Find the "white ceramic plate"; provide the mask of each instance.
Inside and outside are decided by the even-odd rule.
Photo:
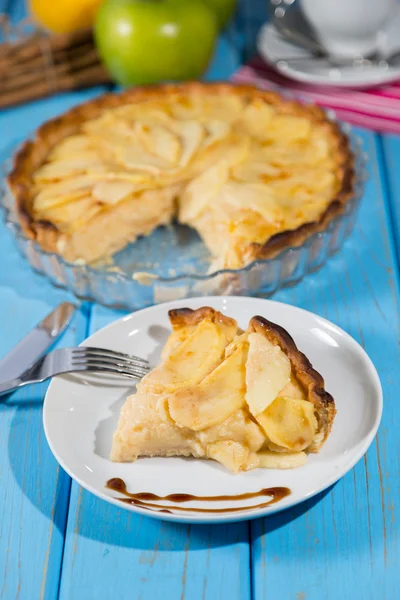
[[[273,24],[267,22],[260,30],[257,40],[258,51],[265,61],[284,75],[298,81],[308,83],[326,85],[337,87],[363,88],[392,82],[400,79],[400,65],[392,66],[387,65],[381,66],[372,66],[365,68],[346,66],[334,67],[319,63],[310,52],[287,41],[280,36]],[[400,14],[396,19],[397,29],[391,27],[388,31],[388,47],[398,44],[398,29],[400,18]]]
[[[118,506],[149,516],[180,522],[221,522],[236,521],[263,516],[290,507],[326,489],[353,467],[366,451],[375,436],[382,413],[382,391],[377,373],[367,354],[347,333],[323,318],[295,307],[267,300],[242,297],[210,297],[177,301],[159,305],[136,312],[113,323],[93,335],[83,343],[139,355],[156,363],[170,331],[167,313],[170,308],[187,306],[193,308],[209,305],[238,320],[240,326],[245,328],[253,315],[261,315],[281,325],[289,331],[298,345],[324,377],[327,389],[335,398],[338,412],[331,435],[319,455],[309,455],[306,466],[286,471],[258,469],[235,476],[215,461],[181,458],[142,458],[131,464],[112,463],[108,458],[112,436],[122,404],[132,389],[127,381],[91,374],[80,376],[70,375],[55,378],[49,387],[44,403],[44,427],[51,450],[63,468],[82,486],[99,497]],[[193,501],[178,505],[167,502],[170,512],[159,512],[123,503],[118,498],[119,494],[105,488],[110,478],[122,478],[130,492],[150,492],[160,496],[179,493],[201,496],[239,495],[273,487],[288,487],[292,493],[276,503],[256,510],[250,507],[265,502],[269,498],[254,498],[224,502]],[[244,508],[241,512],[209,512],[213,509]],[[205,509],[203,513],[182,511],[179,506]]]

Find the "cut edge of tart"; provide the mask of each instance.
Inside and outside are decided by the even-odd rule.
[[[59,254],[69,262],[88,263],[108,257],[140,236],[150,234],[157,226],[168,224],[174,218],[196,229],[213,255],[215,268],[240,268],[254,260],[275,257],[285,248],[302,245],[313,233],[325,230],[333,219],[342,213],[347,202],[354,195],[354,159],[347,138],[336,123],[329,120],[321,108],[284,99],[280,95],[253,87],[229,84],[191,82],[177,85],[171,84],[128,90],[120,94],[108,94],[79,106],[41,126],[32,140],[26,141],[16,155],[8,183],[16,205],[20,225],[26,236],[35,240],[43,250]],[[311,162],[318,152],[322,153],[321,163],[314,168],[303,164],[306,155]],[[146,160],[138,150],[137,141],[150,147]],[[144,105],[155,108],[148,119],[141,111]],[[219,105],[214,111],[211,104],[218,101],[227,105],[226,115]],[[92,145],[81,147],[83,136],[89,136]],[[215,178],[214,196],[206,196]],[[285,139],[289,139],[289,153],[285,153]],[[82,162],[88,165],[86,171],[80,172]],[[191,103],[202,108],[191,111]],[[119,131],[114,126],[114,119],[118,119]],[[259,136],[258,130],[266,132],[264,138]],[[171,118],[170,110],[178,111]]]
[[[278,325],[258,316],[252,318],[245,332],[240,330],[236,321],[209,307],[204,307],[196,310],[184,309],[170,310],[169,316],[173,330],[163,350],[161,363],[138,383],[136,393],[128,398],[122,408],[117,428],[113,436],[111,460],[118,462],[131,462],[142,456],[191,456],[216,460],[233,472],[246,471],[259,467],[284,469],[297,467],[305,464],[308,453],[319,451],[330,434],[336,411],[334,400],[324,387],[323,378],[299,350],[288,332]]]

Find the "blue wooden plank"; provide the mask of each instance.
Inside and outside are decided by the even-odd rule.
[[[11,21],[14,25],[18,23],[23,19],[27,17],[29,13],[27,9],[27,6],[24,1],[18,0],[7,0],[6,5],[5,11],[8,15]]]
[[[0,14],[8,12],[7,11],[7,4],[8,4],[7,0],[0,0]]]
[[[286,512],[252,523],[253,588],[255,600],[269,600],[278,596],[283,599],[332,600],[338,598],[369,599],[376,598],[390,600],[398,596],[398,573],[400,566],[399,528],[400,456],[396,422],[400,422],[397,392],[400,382],[400,365],[398,302],[398,274],[390,241],[390,224],[380,181],[381,172],[373,133],[360,132],[368,148],[370,177],[355,231],[343,250],[319,272],[307,278],[295,288],[278,293],[276,299],[294,304],[316,312],[339,324],[359,341],[370,355],[379,372],[383,385],[385,406],[382,424],[377,439],[364,459],[332,489],[318,498]]]
[[[69,493],[69,479],[53,458],[46,442],[42,426],[42,404],[46,385],[25,388],[0,403],[0,510],[2,517],[0,521],[0,598],[38,598],[55,599],[57,594],[64,539]],[[65,293],[38,285],[36,277],[17,257],[9,239],[0,227],[0,252],[2,257],[2,267],[0,279],[0,309],[2,316],[0,343],[0,356],[4,355],[55,305],[66,298]],[[60,341],[61,345],[75,345],[85,337],[87,318],[82,310],[76,317],[73,324]],[[19,286],[9,284],[17,268],[21,281]]]
[[[69,498],[70,480],[51,455],[42,428],[42,404],[46,386],[42,385],[23,389],[0,405],[0,509],[2,516],[0,523],[0,598],[56,598],[58,587]],[[0,272],[0,309],[2,316],[0,330],[0,356],[5,355],[50,309],[66,299],[73,300],[72,296],[63,291],[56,289],[45,279],[33,272],[16,248],[15,243],[5,225],[0,223],[0,254],[2,258]],[[87,321],[87,312],[84,307],[78,314],[72,326],[64,335],[61,341],[62,345],[75,345],[86,337]]]
[[[256,53],[256,44],[257,34],[261,26],[268,19],[268,2],[271,0],[240,0],[236,17],[236,25],[241,34],[243,60],[247,60]]]
[[[64,539],[70,481],[51,455],[44,437],[42,426],[41,409],[45,385],[23,389],[0,404],[0,509],[2,516],[0,523],[0,598],[55,598],[57,594]],[[0,301],[1,319],[0,353],[1,357],[54,306],[69,296],[56,290],[43,279],[34,274],[18,253],[6,227],[0,224],[0,252],[2,257],[0,273]],[[20,109],[18,117],[4,111],[0,116],[0,147],[5,148],[13,134],[24,133],[24,109]],[[84,336],[87,318],[81,312],[60,342],[71,345],[78,342]],[[24,15],[23,3],[13,2],[14,21]]]
[[[258,31],[261,26],[267,19],[267,2],[264,0],[239,0],[237,4],[237,9],[232,18],[231,22],[225,31],[223,31],[219,39],[214,55],[209,68],[204,79],[213,80],[226,79],[231,76],[238,67],[247,59],[251,56],[256,53],[256,39]]]
[[[386,187],[388,204],[388,209],[392,217],[392,223],[394,235],[397,263],[400,264],[400,174],[399,170],[400,150],[400,137],[396,135],[385,135],[381,137],[382,167],[382,173],[383,183]]]
[[[239,37],[233,26],[229,30],[221,35],[218,40],[215,50],[213,58],[205,75],[204,79],[208,81],[224,80],[229,78],[236,70],[241,63],[241,51],[239,41]]]

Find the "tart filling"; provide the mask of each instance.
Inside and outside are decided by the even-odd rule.
[[[285,330],[261,317],[252,318],[245,333],[241,331],[234,320],[207,306],[195,311],[188,309],[171,310],[169,314],[173,330],[163,351],[162,360],[137,386],[137,393],[129,397],[122,408],[117,429],[114,434],[111,455],[113,461],[133,461],[142,456],[189,456],[214,459],[235,473],[260,467],[273,468],[291,468],[303,465],[309,452],[318,452],[329,435],[335,415],[334,399],[325,391],[322,377],[314,369]]]
[[[42,126],[33,141],[26,142],[18,154],[9,181],[17,205],[22,228],[46,250],[57,252],[70,261],[91,262],[108,257],[136,239],[175,219],[197,230],[213,256],[215,267],[239,268],[256,258],[268,258],[288,246],[301,244],[310,234],[324,229],[343,208],[353,191],[353,158],[346,138],[319,108],[288,101],[276,94],[248,86],[191,83],[129,90],[119,95],[108,95],[89,102]]]

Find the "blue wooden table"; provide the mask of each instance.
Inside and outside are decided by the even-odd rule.
[[[0,405],[0,599],[5,600],[55,600],[107,600],[112,598],[136,600],[392,600],[400,597],[400,446],[398,428],[400,424],[399,265],[400,223],[400,138],[359,130],[369,156],[369,177],[356,229],[341,251],[319,273],[308,277],[294,288],[279,292],[274,298],[319,313],[341,326],[360,342],[378,368],[384,391],[384,415],[378,435],[364,459],[334,487],[316,498],[276,516],[236,525],[206,526],[175,525],[137,516],[97,499],[71,481],[51,455],[43,433],[41,412],[45,386],[25,388]],[[70,297],[66,292],[53,288],[45,279],[32,272],[19,254],[9,232],[0,224],[0,356],[4,354],[57,303]],[[226,79],[254,50],[255,33],[266,17],[266,0],[242,0],[235,22],[220,40],[208,79]],[[103,91],[98,88],[78,93],[70,93],[0,112],[0,149],[21,138],[45,120]],[[60,345],[76,345],[92,332],[121,315],[97,305],[83,304],[72,326],[60,341]],[[8,2],[8,9],[15,22],[25,15],[22,2]],[[6,2],[0,0],[0,12],[7,9]]]

